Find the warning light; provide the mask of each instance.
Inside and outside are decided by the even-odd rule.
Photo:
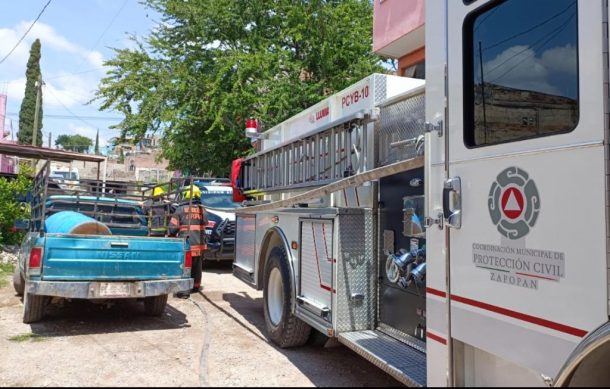
[[[246,120],[246,127],[245,131],[246,137],[251,138],[257,138],[258,134],[258,128],[259,128],[257,120],[253,118],[250,118]]]

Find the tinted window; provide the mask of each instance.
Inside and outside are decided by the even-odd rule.
[[[464,81],[464,106],[465,110],[464,137],[467,146],[482,146],[562,133],[571,131],[576,126],[578,119],[578,89],[577,0],[508,0],[494,3],[489,7],[469,17],[464,26],[465,52]]]
[[[233,197],[232,192],[211,192],[201,191],[201,201],[203,205],[208,207],[215,208],[236,208],[241,207],[241,204],[233,202]]]

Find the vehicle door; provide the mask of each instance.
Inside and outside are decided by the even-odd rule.
[[[567,0],[539,1],[519,0],[497,1],[450,1],[448,5],[448,178],[443,189],[444,226],[450,229],[448,246],[450,263],[451,335],[473,352],[474,361],[493,360],[496,365],[506,361],[553,377],[574,347],[588,332],[607,320],[606,173],[604,137],[607,86],[604,82],[604,2]]]

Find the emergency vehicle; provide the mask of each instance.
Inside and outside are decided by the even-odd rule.
[[[491,0],[427,1],[425,31],[415,31],[412,39],[425,39],[426,80],[374,74],[261,134],[252,125],[246,133],[260,142],[260,151],[234,163],[234,189],[257,200],[237,211],[235,275],[263,292],[267,335],[282,348],[304,345],[312,328],[338,340],[405,384],[418,386],[527,385],[585,386],[610,384],[609,270],[610,266],[608,76],[608,4],[607,0],[499,1]]]

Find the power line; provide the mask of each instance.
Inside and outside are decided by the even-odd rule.
[[[555,14],[547,19],[542,21],[543,22],[538,23],[527,29],[506,38],[500,41],[485,47],[482,51],[486,51],[497,46],[507,42],[534,30],[548,23],[567,11],[576,4],[576,2],[572,3],[561,11]]]
[[[57,79],[69,77],[75,75],[87,73],[89,73],[105,69],[104,65],[101,67],[92,68],[90,69],[76,72],[64,74],[58,76],[50,77],[46,78],[47,81]]]
[[[45,118],[62,119],[74,119],[81,118],[87,120],[124,120],[120,117],[114,117],[92,116],[86,116],[80,115],[77,117],[68,115],[48,114],[45,111],[44,116]],[[8,117],[18,117],[18,113],[14,112],[9,112],[5,115]]]
[[[535,48],[545,39],[544,43],[539,47],[543,47],[545,43],[547,43],[546,39],[551,36],[555,37],[554,36],[564,30],[565,28],[574,17],[576,13],[572,13],[563,23],[556,28],[550,31],[532,44],[527,46],[523,49],[516,53],[515,53],[501,63],[486,71],[488,77],[497,69],[501,68],[501,66],[527,51]]]
[[[48,1],[44,6],[36,18],[30,26],[16,44],[9,52],[5,57],[0,60],[0,64],[2,64],[13,52],[23,40],[33,27],[35,24],[39,19],[44,12],[47,7],[51,2],[53,0],[48,0]]]
[[[541,47],[550,42],[554,39],[569,26],[569,23],[572,18],[574,18],[575,14],[573,14],[556,33],[551,36],[541,44]],[[531,52],[520,61],[503,73],[499,76],[494,78],[493,80],[489,81],[489,83],[491,83],[501,79],[513,70],[531,56]],[[534,56],[535,55],[535,51],[533,51]]]
[[[79,117],[79,116],[75,114],[61,101],[57,95],[55,95],[51,88],[46,89],[48,90],[63,107],[63,108],[77,119],[89,126],[91,126],[95,128],[96,126]]]
[[[122,5],[115,14],[108,24],[89,51],[93,51],[95,49],[114,22],[128,3],[128,0],[125,0]],[[85,61],[85,59],[83,59],[77,68],[78,70],[82,66]]]

